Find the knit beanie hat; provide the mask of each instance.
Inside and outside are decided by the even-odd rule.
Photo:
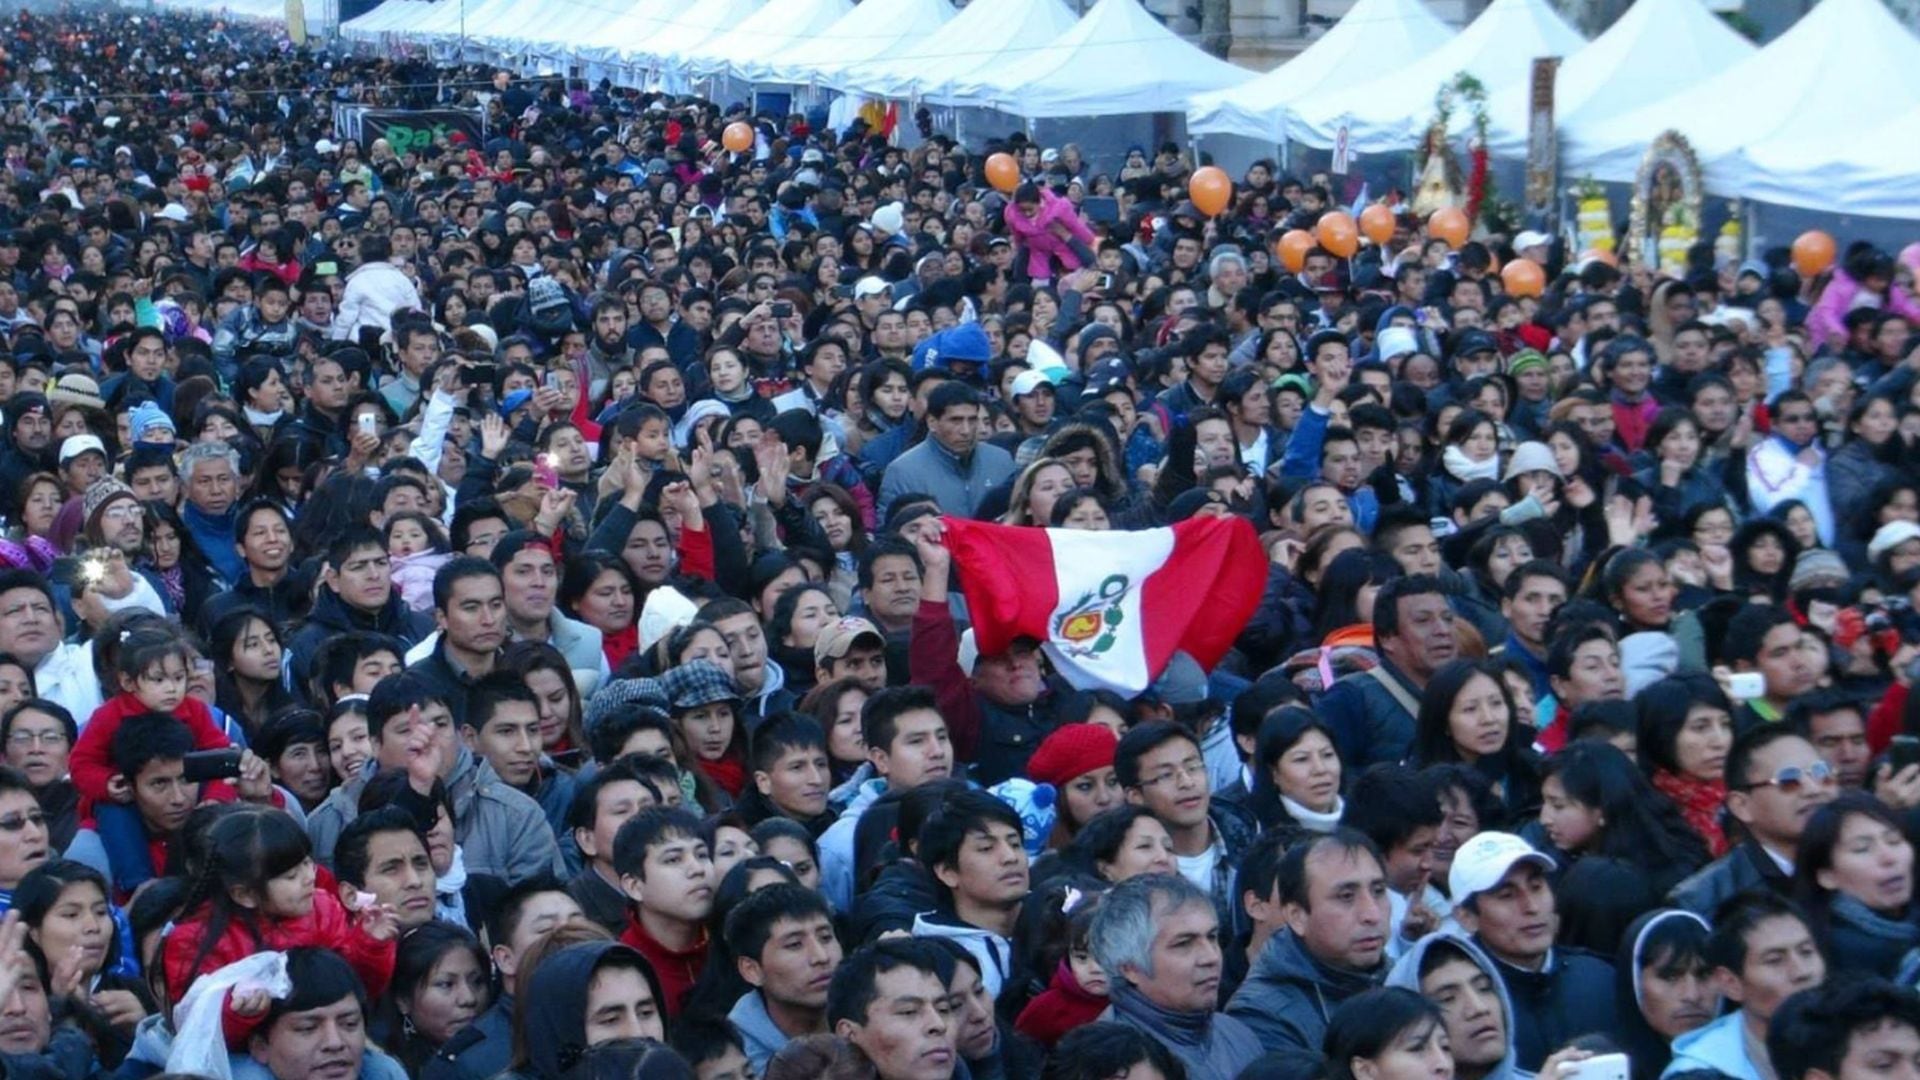
[[[1827,585],[1837,587],[1845,584],[1850,576],[1847,566],[1839,555],[1827,549],[1811,548],[1801,553],[1796,560],[1789,582],[1790,591]]]
[[[138,441],[150,427],[160,427],[177,436],[177,430],[172,419],[158,403],[148,400],[137,405],[130,411],[129,430],[134,440]]]
[[[90,526],[96,521],[96,514],[110,502],[122,495],[130,499],[136,498],[132,490],[125,484],[111,476],[105,476],[88,486],[83,494],[83,511],[82,520],[86,526]]]
[[[1111,729],[1103,725],[1091,723],[1073,723],[1060,726],[1043,740],[1029,760],[1026,772],[1031,780],[1062,788],[1075,778],[1098,769],[1112,767],[1115,761],[1118,739]]]

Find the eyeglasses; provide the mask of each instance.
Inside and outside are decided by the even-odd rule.
[[[1778,788],[1782,793],[1791,794],[1798,792],[1806,784],[1823,787],[1833,779],[1833,768],[1824,760],[1817,760],[1806,766],[1791,765],[1782,767],[1772,777],[1752,784],[1744,785],[1745,790],[1769,786]]]
[[[36,810],[20,815],[16,815],[0,818],[0,832],[17,833],[30,825],[44,827],[48,819],[44,812]]]
[[[1815,414],[1812,412],[1803,412],[1805,413],[1782,414],[1778,421],[1782,423],[1809,423],[1815,421]]]
[[[66,734],[62,731],[56,729],[39,732],[22,730],[11,733],[8,739],[9,744],[16,747],[27,748],[37,744],[49,747],[57,747],[68,742]]]
[[[1189,779],[1204,780],[1207,774],[1206,766],[1203,760],[1194,758],[1161,772],[1150,778],[1144,779],[1141,786],[1148,787],[1161,786],[1171,782],[1177,782],[1178,778],[1184,777]]]

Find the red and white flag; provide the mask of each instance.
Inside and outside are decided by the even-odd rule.
[[[1005,526],[947,517],[946,541],[961,577],[980,656],[1001,653],[1020,637],[1037,639],[1059,673],[1078,689],[1108,689],[1129,696],[1147,690],[1176,650],[1187,652],[1209,671],[1229,649],[1258,606],[1268,576],[1268,560],[1249,522],[1237,517],[1196,517],[1169,527],[1140,531],[1094,531]]]

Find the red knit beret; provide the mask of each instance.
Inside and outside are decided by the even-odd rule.
[[[1028,762],[1027,775],[1033,781],[1062,787],[1083,774],[1114,765],[1118,739],[1109,727],[1091,723],[1075,723],[1061,726],[1043,740]]]

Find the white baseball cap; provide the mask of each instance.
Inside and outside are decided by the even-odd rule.
[[[1011,384],[1010,397],[1015,399],[1033,393],[1042,386],[1052,387],[1052,383],[1045,372],[1035,369],[1030,369],[1017,374]]]
[[[1550,245],[1552,239],[1547,233],[1529,230],[1520,232],[1513,240],[1513,249],[1517,254],[1531,247]]]
[[[1535,849],[1524,840],[1510,833],[1488,831],[1477,834],[1460,846],[1455,855],[1449,873],[1449,894],[1456,905],[1478,893],[1497,887],[1515,865],[1524,861],[1532,861],[1550,873],[1557,865],[1551,857]]]
[[[881,277],[869,275],[860,279],[854,286],[853,294],[856,299],[861,299],[887,292],[891,287],[890,283]]]
[[[79,434],[67,437],[61,445],[58,461],[62,466],[85,453],[92,452],[100,453],[104,459],[107,455],[101,439],[93,434]]]

